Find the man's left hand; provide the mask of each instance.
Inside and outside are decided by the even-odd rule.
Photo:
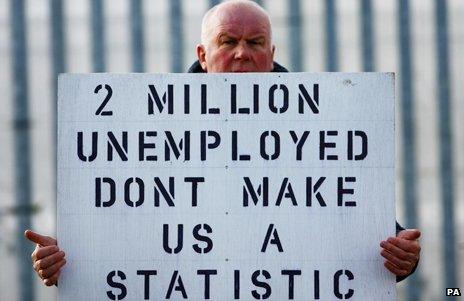
[[[416,265],[420,257],[420,252],[421,248],[418,240],[421,234],[419,230],[415,229],[408,230],[404,230],[399,232],[396,237],[390,237],[386,240],[381,242],[380,245],[382,247],[381,254],[386,260],[383,265],[391,272],[397,276],[405,276],[411,273]]]

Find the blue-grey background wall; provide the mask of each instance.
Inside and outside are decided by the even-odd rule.
[[[464,144],[464,127],[461,121],[464,115],[464,0],[263,0],[259,2],[269,11],[273,25],[273,36],[276,47],[276,60],[294,71],[339,71],[352,72],[371,71],[396,72],[397,176],[397,218],[404,226],[421,228],[423,235],[421,264],[415,276],[398,285],[399,300],[446,300],[444,288],[457,286],[464,290]],[[184,72],[195,59],[195,46],[199,41],[202,14],[218,0],[0,0],[0,267],[0,300],[48,300],[56,295],[56,288],[45,288],[32,274],[29,255],[34,246],[22,239],[21,233],[26,226],[50,235],[55,234],[55,214],[54,179],[56,77],[59,72],[85,73],[90,72]]]

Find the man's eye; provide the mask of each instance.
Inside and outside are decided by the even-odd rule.
[[[223,43],[227,45],[231,45],[235,43],[235,41],[233,40],[224,40]]]
[[[261,41],[257,40],[250,40],[248,43],[251,45],[260,45],[263,43]]]

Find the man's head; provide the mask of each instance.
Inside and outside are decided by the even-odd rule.
[[[205,14],[202,24],[201,44],[197,45],[197,52],[198,58],[203,69],[207,72],[270,72],[273,68],[274,47],[271,40],[271,26],[269,17],[266,11],[257,4],[251,1],[243,0],[233,0],[224,2],[213,7]]]

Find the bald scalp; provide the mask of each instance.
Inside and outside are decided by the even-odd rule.
[[[201,42],[204,46],[208,45],[212,38],[212,32],[214,28],[215,24],[217,24],[219,18],[223,15],[239,9],[244,9],[247,11],[255,13],[257,17],[262,17],[265,21],[269,27],[269,41],[272,41],[272,36],[271,23],[269,15],[262,7],[253,1],[249,0],[228,0],[214,6],[206,12],[202,20],[201,35]]]

